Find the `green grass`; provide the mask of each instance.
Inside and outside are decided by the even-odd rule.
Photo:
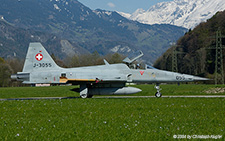
[[[208,99],[202,98],[145,98],[140,99],[79,99],[57,100],[5,101],[0,101],[0,108],[1,112],[0,116],[1,120],[0,125],[0,140],[50,140],[66,140],[70,139],[87,140],[160,140],[173,139],[173,135],[223,135],[223,140],[225,135],[225,121],[224,116],[225,102],[225,98],[212,98]]]
[[[0,98],[10,98],[31,97],[68,97],[79,96],[79,93],[78,93],[72,90],[79,87],[77,86],[53,86],[51,87],[14,87],[0,88]],[[217,86],[213,85],[196,85],[192,84],[188,85],[187,84],[183,84],[179,86],[177,85],[161,85],[159,86],[163,89],[161,91],[163,95],[225,95],[225,91],[224,93],[220,93],[214,94],[206,93],[205,91],[216,88],[222,88],[225,86],[221,85]],[[153,85],[136,85],[130,87],[136,87],[142,89],[142,92],[136,94],[134,95],[145,96],[152,96],[155,94],[156,90]]]
[[[160,85],[160,86],[162,89],[162,91],[161,91],[163,95],[225,95],[225,92],[221,93],[215,93],[217,94],[210,93],[206,93],[206,91],[217,88],[224,88],[225,86],[225,85],[205,85],[201,84],[197,85],[193,84],[183,84],[179,85],[171,84],[169,85]],[[156,91],[156,88],[155,90],[154,85],[138,85],[134,87],[137,87],[143,90],[142,91],[142,92],[135,95],[154,95]]]
[[[66,97],[79,96],[79,93],[73,91],[74,88],[78,88],[78,86],[54,86],[50,87],[12,87],[14,88],[8,87],[4,88],[0,88],[0,98],[15,98],[32,97]]]
[[[221,140],[225,140],[225,98],[135,98],[127,99],[74,99],[52,100],[24,100],[0,101],[0,140],[173,140],[173,135],[223,135]],[[25,97],[35,97],[42,96],[46,97],[57,96],[55,97],[80,96],[77,93],[70,90],[77,87],[70,86],[68,87],[48,87],[36,88],[32,87],[18,88],[0,88],[0,98]],[[197,92],[194,94],[205,94],[200,91],[216,87],[212,85],[184,85],[179,86],[175,85],[162,85],[163,93],[168,93],[171,95],[179,95]],[[144,90],[138,95],[152,95],[155,90],[153,85],[137,85]],[[184,90],[189,88],[189,92]]]

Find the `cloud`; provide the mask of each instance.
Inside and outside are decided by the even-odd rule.
[[[116,5],[111,2],[110,1],[107,5],[111,8],[114,8],[115,6]]]

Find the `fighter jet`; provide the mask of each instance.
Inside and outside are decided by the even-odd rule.
[[[155,87],[157,91],[155,94],[156,97],[161,97],[162,95],[160,91],[161,90],[159,85],[160,83],[175,82],[186,82],[208,80],[207,78],[203,78],[191,75],[183,74],[172,72],[156,69],[150,66],[146,65],[144,69],[142,69],[133,62],[144,55],[140,50],[134,57],[128,57],[124,59],[124,63],[118,64],[110,64],[104,59],[105,64],[103,65],[83,67],[71,68],[63,68],[58,66],[51,57],[45,49],[40,43],[36,42],[34,43],[30,43],[23,68],[22,72],[17,72],[17,74],[11,75],[11,79],[19,81],[23,81],[24,84],[67,84],[80,85],[80,98],[90,98],[94,95],[116,95],[133,94],[143,91],[140,89],[126,86],[126,83],[154,83],[157,85]]]

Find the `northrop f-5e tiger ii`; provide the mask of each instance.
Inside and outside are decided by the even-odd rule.
[[[136,57],[130,58],[124,58],[124,63],[118,64],[110,64],[104,59],[105,65],[71,68],[63,68],[58,66],[51,57],[45,49],[41,44],[42,43],[30,43],[23,68],[23,71],[16,74],[11,75],[11,78],[18,81],[23,81],[24,84],[68,84],[80,85],[80,98],[90,98],[94,95],[117,95],[132,94],[136,93],[141,92],[141,89],[126,86],[126,83],[154,83],[157,85],[155,87],[157,91],[155,94],[156,97],[161,97],[159,83],[176,82],[187,82],[203,80],[210,80],[208,79],[195,76],[191,75],[183,74],[172,72],[156,69],[152,67],[147,66],[143,69],[139,69],[133,62],[144,55],[140,50]]]

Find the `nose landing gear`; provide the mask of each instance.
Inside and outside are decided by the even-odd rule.
[[[160,90],[162,90],[159,85],[160,84],[156,84],[155,87],[157,91],[155,94],[156,97],[159,98],[163,95],[161,93]]]

